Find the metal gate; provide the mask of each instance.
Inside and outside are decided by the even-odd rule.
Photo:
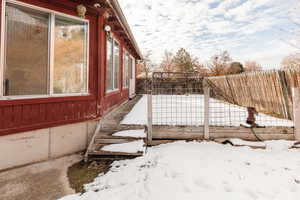
[[[148,140],[157,139],[194,139],[201,138],[201,134],[203,134],[204,116],[203,97],[202,77],[196,73],[187,73],[165,72],[154,72],[152,76],[152,87],[150,92],[148,95],[148,132],[150,132]]]

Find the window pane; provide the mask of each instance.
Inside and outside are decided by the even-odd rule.
[[[67,93],[87,93],[87,28],[87,24],[83,22],[79,21],[58,16],[56,16],[55,21],[55,39],[54,56],[53,83],[53,87],[54,93],[58,94]]]
[[[123,87],[126,87],[126,76],[127,68],[126,70],[127,66],[127,60],[126,56],[127,56],[126,52],[124,50],[123,59]]]
[[[106,78],[106,89],[109,90],[113,90],[113,55],[112,40],[110,37],[107,41],[107,61]]]
[[[128,72],[129,74],[129,78],[132,79],[132,70],[133,64],[133,60],[130,56],[129,67],[129,72]]]
[[[48,62],[49,20],[49,15],[47,14],[10,4],[6,4],[6,44],[4,74],[4,96],[25,95],[32,95],[47,94],[48,90]]]
[[[135,60],[136,59],[132,58],[132,65],[130,75],[131,80],[132,79],[136,78],[133,76],[135,76],[134,72],[135,74]]]
[[[120,61],[120,51],[119,44],[116,42],[114,42],[114,89],[118,89],[119,87],[119,77]]]
[[[128,71],[129,65],[129,55],[130,54],[126,53],[125,58],[125,71],[124,75],[125,81],[124,87],[128,87],[129,83],[128,77],[129,69]]]

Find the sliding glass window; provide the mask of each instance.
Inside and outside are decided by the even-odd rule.
[[[55,21],[55,33],[54,66],[53,75],[54,93],[60,94],[65,93],[83,93],[87,91],[87,27],[85,23],[64,17],[56,16]]]
[[[0,83],[1,89],[0,97],[17,97],[39,95],[54,95],[79,94],[88,93],[88,21],[73,17],[61,14],[49,10],[18,3],[6,3],[4,8],[5,12],[5,22],[2,26],[5,35],[1,35],[3,43],[0,47],[4,49],[1,54],[2,63],[0,67],[1,71]]]
[[[29,95],[48,94],[49,60],[49,49],[48,45],[49,41],[49,14],[26,8],[10,4],[6,4],[6,14],[5,47],[4,84],[4,96]]]
[[[118,42],[111,37],[108,37],[107,40],[107,58],[106,77],[106,91],[108,92],[116,90],[120,89],[119,88],[119,83],[120,77],[119,73],[120,69],[120,46]]]
[[[126,51],[124,51],[124,62],[123,77],[123,86],[124,88],[128,88],[129,86],[129,57],[130,59],[128,52]]]

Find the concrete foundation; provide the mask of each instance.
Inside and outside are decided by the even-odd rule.
[[[33,163],[43,161],[48,159],[60,157],[66,155],[85,150],[86,149],[91,138],[95,131],[98,121],[89,121],[62,126],[44,129],[21,133],[5,136],[0,137],[0,170],[2,170],[15,167]]]

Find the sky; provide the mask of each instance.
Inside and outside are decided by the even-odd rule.
[[[160,62],[165,50],[175,53],[180,48],[185,48],[194,56],[198,57],[201,62],[207,62],[211,56],[224,50],[228,50],[233,60],[243,62],[247,60],[254,60],[261,64],[265,69],[279,67],[281,62],[284,57],[298,50],[289,44],[294,44],[297,35],[300,31],[300,26],[296,26],[294,22],[300,21],[300,0],[119,0],[120,4],[134,34],[140,48],[144,55],[151,53],[151,59],[156,63]]]

